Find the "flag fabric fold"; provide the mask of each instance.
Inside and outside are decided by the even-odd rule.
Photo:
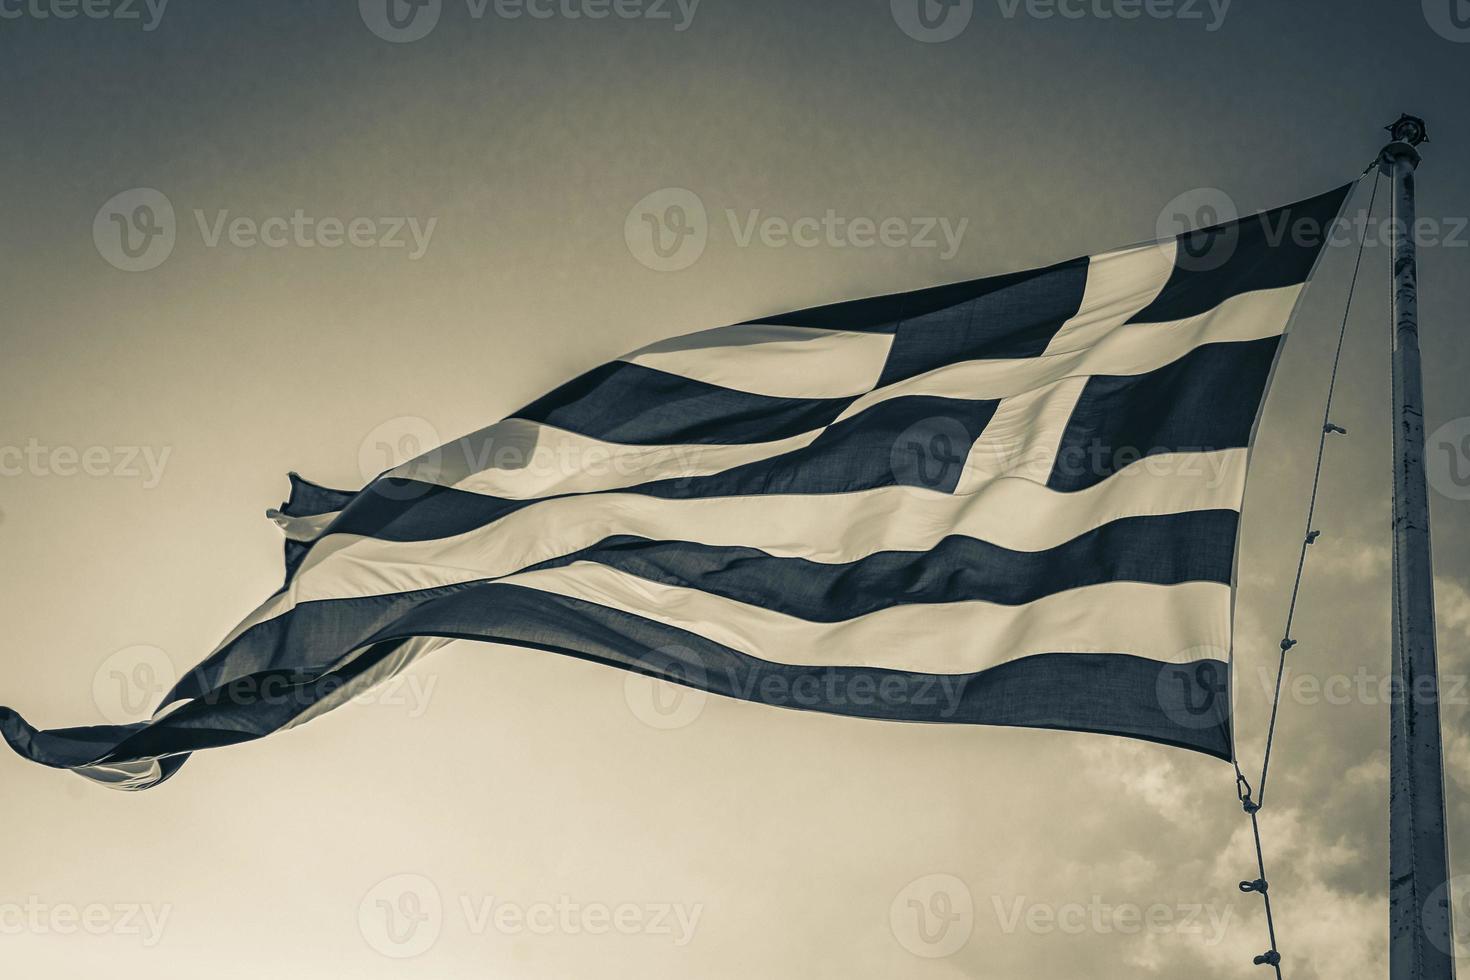
[[[1229,662],[1236,554],[1249,448],[1284,333],[1351,185],[1296,204],[1168,240],[1018,273],[805,310],[662,341],[583,374],[504,420],[395,467],[358,492],[328,489],[292,474],[289,500],[269,514],[285,534],[286,582],[169,692],[150,721],[42,731],[0,707],[0,733],[21,756],[125,789],[147,788],[171,776],[192,751],[248,741],[301,724],[373,687],[452,639],[488,640],[556,652],[763,704],[878,719],[1048,728],[1124,735],[1231,759]]]

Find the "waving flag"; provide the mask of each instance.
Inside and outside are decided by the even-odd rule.
[[[255,739],[299,724],[350,699],[453,638],[488,640],[562,653],[765,704],[892,720],[1025,726],[1128,735],[1230,759],[1229,659],[1235,554],[1249,447],[1283,334],[1349,188],[1179,238],[1019,273],[812,309],[662,341],[586,373],[502,421],[403,464],[354,494],[292,478],[291,498],[274,517],[286,532],[287,582],[167,695],[150,722],[42,731],[0,708],[0,732],[21,755],[124,788],[146,788],[173,774],[191,751]]]

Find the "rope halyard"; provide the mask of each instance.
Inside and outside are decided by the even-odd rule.
[[[1313,527],[1327,440],[1331,434],[1347,435],[1347,430],[1331,421],[1332,404],[1346,332],[1359,275],[1367,235],[1366,228],[1358,248],[1333,358],[1317,452],[1304,532],[1279,650],[1278,665],[1261,769],[1254,796],[1251,785],[1240,768],[1238,760],[1234,760],[1237,794],[1243,810],[1250,817],[1259,877],[1249,881],[1241,881],[1238,887],[1242,893],[1257,893],[1262,897],[1270,944],[1267,951],[1254,957],[1253,964],[1271,966],[1278,980],[1282,977],[1281,962],[1265,865],[1259,823],[1259,812],[1264,804],[1266,784],[1278,715],[1287,654],[1299,642],[1291,636],[1308,550],[1320,537],[1321,532]],[[1379,185],[1376,159],[1358,180],[1373,172],[1374,177],[1366,217],[1371,221]]]

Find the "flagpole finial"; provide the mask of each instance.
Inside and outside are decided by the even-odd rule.
[[[1385,128],[1395,142],[1404,142],[1412,146],[1416,146],[1424,142],[1428,141],[1427,128],[1424,120],[1420,117],[1407,114],[1401,114],[1400,118]]]
[[[1416,146],[1428,141],[1426,122],[1420,117],[1402,113],[1400,118],[1385,128],[1391,135],[1391,142],[1384,146],[1380,153],[1379,162],[1380,172],[1391,176],[1395,161],[1400,158],[1405,158],[1412,169],[1417,167],[1422,160]]]

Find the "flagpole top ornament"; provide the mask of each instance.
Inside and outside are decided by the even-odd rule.
[[[1428,141],[1426,122],[1420,117],[1402,113],[1400,118],[1385,128],[1391,134],[1391,142],[1382,149],[1379,159],[1379,171],[1390,175],[1394,162],[1400,157],[1406,157],[1413,169],[1422,161],[1416,146]]]

